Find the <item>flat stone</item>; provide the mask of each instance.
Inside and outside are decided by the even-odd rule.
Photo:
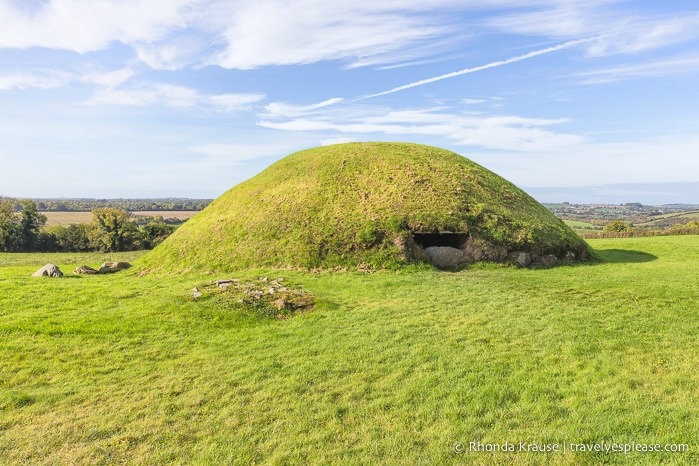
[[[98,274],[98,271],[93,268],[86,265],[81,265],[83,266],[79,266],[72,272],[75,274],[79,274],[77,275],[84,274]]]
[[[118,271],[128,269],[132,265],[127,262],[106,262],[101,265],[98,271],[98,273],[102,274],[118,272]]]

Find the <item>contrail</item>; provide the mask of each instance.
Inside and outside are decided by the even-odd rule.
[[[378,93],[365,96],[359,99],[362,100],[385,95],[420,86],[442,80],[452,78],[458,76],[488,69],[524,60],[541,55],[557,51],[563,49],[575,46],[579,44],[593,40],[593,38],[586,38],[569,41],[558,45],[539,50],[533,51],[523,55],[517,56],[507,59],[493,62],[483,65],[452,72],[434,77],[425,79],[393,88],[389,90]]]

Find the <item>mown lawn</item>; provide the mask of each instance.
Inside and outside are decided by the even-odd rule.
[[[244,279],[283,277],[289,283],[299,283],[320,298],[315,311],[280,321],[239,313],[230,303],[212,298],[192,299],[190,289],[224,276],[134,276],[123,272],[110,276],[71,276],[76,264],[100,265],[101,257],[0,254],[0,364],[0,463],[24,464],[699,464],[699,360],[697,303],[699,296],[699,237],[681,236],[589,241],[606,262],[533,271],[485,265],[456,273],[422,271],[401,273],[305,273],[290,271],[255,271],[235,276]],[[689,444],[689,452],[606,453],[570,451],[570,443]],[[567,452],[469,452],[469,442],[567,444]],[[30,273],[45,262],[57,263],[67,273],[65,279],[29,278]]]

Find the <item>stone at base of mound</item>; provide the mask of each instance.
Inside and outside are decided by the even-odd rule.
[[[106,262],[101,265],[98,270],[98,273],[102,274],[118,272],[118,271],[127,269],[131,267],[131,264],[124,262]]]
[[[431,246],[424,249],[425,253],[433,265],[438,268],[455,268],[462,264],[465,255],[463,251],[456,248],[444,246]]]
[[[59,268],[55,265],[50,263],[44,266],[32,274],[32,277],[39,277],[44,276],[56,278],[62,278],[63,274]]]
[[[570,263],[589,260],[589,255],[586,249],[575,251],[571,250],[556,254],[548,252],[533,252],[517,250],[509,250],[503,245],[494,245],[485,241],[471,238],[460,248],[441,246],[429,246],[423,250],[418,245],[413,248],[422,250],[422,260],[427,261],[439,269],[457,269],[467,265],[479,262],[489,262],[511,264],[521,268],[542,267],[551,267],[561,263]],[[410,250],[402,243],[402,252]]]

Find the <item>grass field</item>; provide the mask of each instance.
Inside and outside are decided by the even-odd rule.
[[[47,217],[46,226],[59,225],[66,225],[84,223],[90,223],[92,219],[92,212],[40,212]]]
[[[259,270],[235,276],[244,279],[281,277],[319,296],[316,310],[281,321],[238,312],[233,304],[215,296],[193,299],[190,291],[220,276],[134,276],[126,272],[108,276],[68,276],[62,280],[28,277],[41,264],[51,261],[69,272],[77,264],[99,265],[103,256],[0,254],[0,464],[349,464],[699,464],[699,362],[697,301],[699,296],[699,237],[693,236],[590,240],[604,262],[539,270],[480,265],[457,273],[422,271],[398,273],[311,273]],[[689,452],[580,452],[573,444],[688,444]],[[469,452],[469,442],[496,443],[565,444],[566,452]]]
[[[593,225],[593,224],[587,222],[570,220],[564,220],[564,223],[570,227],[576,232],[580,234],[587,233],[594,233],[602,230],[602,227]]]
[[[190,218],[197,214],[200,211],[134,211],[131,215],[138,216],[151,216],[155,217],[160,216],[166,219],[177,218],[181,220],[185,220]]]
[[[90,223],[92,219],[92,212],[43,212],[41,213],[47,217],[47,226],[56,225],[64,225],[84,223]],[[200,211],[136,211],[131,214],[135,216],[162,216],[164,219],[177,218],[181,220],[187,220]]]
[[[699,211],[687,211],[685,212],[681,212],[655,216],[648,222],[640,223],[635,226],[644,227],[651,227],[656,226],[664,221],[666,221],[669,219],[674,219],[679,220],[679,223],[687,223],[691,221],[699,219]]]

